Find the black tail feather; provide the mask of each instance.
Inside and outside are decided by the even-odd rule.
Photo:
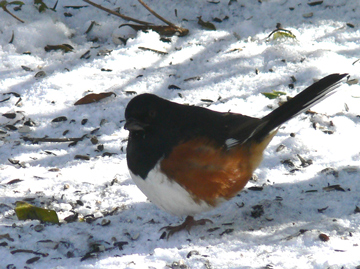
[[[257,140],[261,140],[269,134],[273,130],[285,122],[297,115],[305,111],[317,103],[321,101],[330,95],[336,88],[340,86],[340,80],[348,74],[332,74],[323,78],[310,86],[284,104],[279,107],[269,114],[261,119],[262,123],[258,127],[252,134],[251,138]]]

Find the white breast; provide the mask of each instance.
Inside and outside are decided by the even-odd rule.
[[[139,176],[135,175],[130,171],[130,174],[132,178],[141,191],[146,195],[151,202],[155,204],[160,208],[169,213],[178,216],[190,216],[213,209],[214,207],[210,205],[203,201],[198,203],[193,200],[191,196],[184,188],[174,181],[169,181],[164,174],[160,172],[160,164],[158,163],[149,173],[145,180]]]

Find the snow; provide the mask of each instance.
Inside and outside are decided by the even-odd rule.
[[[292,97],[314,81],[331,73],[349,73],[352,79],[359,79],[360,59],[360,2],[356,0],[326,0],[321,5],[311,6],[305,1],[287,0],[245,1],[146,1],[149,6],[170,21],[191,31],[186,37],[171,37],[171,43],[163,42],[156,32],[137,32],[128,27],[117,28],[125,21],[80,1],[60,0],[54,13],[51,9],[39,14],[32,1],[26,1],[20,11],[8,10],[26,22],[21,23],[0,9],[0,102],[0,113],[16,113],[16,118],[0,117],[0,268],[24,268],[182,268],[354,268],[360,265],[360,214],[355,213],[360,204],[360,102],[360,85],[344,83],[334,95],[312,108],[316,115],[302,114],[283,125],[265,152],[263,162],[255,172],[258,179],[250,182],[238,196],[214,210],[196,217],[213,219],[213,224],[176,234],[168,240],[161,239],[160,227],[181,221],[151,204],[131,180],[127,168],[125,154],[127,133],[123,127],[125,105],[134,96],[128,92],[153,93],[176,102],[209,107],[214,110],[236,112],[258,117],[264,116],[277,106],[278,100],[266,99],[261,92],[282,91]],[[56,210],[62,225],[42,224],[36,220],[19,221],[14,212],[15,202],[25,200],[34,205]],[[110,9],[121,7],[122,14],[158,24],[163,24],[136,1],[96,1]],[[88,134],[86,138],[70,148],[69,143],[25,142],[21,137],[78,138]],[[75,102],[88,93],[113,92],[117,94],[92,104],[74,106]],[[295,34],[296,39],[266,39],[278,23]],[[73,46],[73,52],[45,51],[44,46],[65,44]],[[217,31],[206,31],[196,22],[198,17],[215,24]],[[63,219],[75,212],[89,221],[67,222]],[[139,49],[145,47],[169,53],[165,55]],[[67,121],[54,123],[53,118],[65,116]],[[10,253],[20,249],[31,250],[35,253]],[[297,155],[313,163],[305,167]],[[90,160],[75,159],[76,154],[89,156]],[[29,118],[35,126],[21,128]],[[125,46],[119,41],[118,36],[129,38]],[[98,22],[89,33],[85,34],[92,21]],[[328,241],[320,241],[319,234],[330,236]],[[66,8],[72,5],[87,5],[79,9]],[[6,129],[7,124],[21,129],[13,131]],[[47,75],[41,78],[34,77],[41,70]],[[330,185],[340,185],[337,189],[323,190]],[[90,59],[80,59],[89,49]],[[32,257],[40,257],[35,263],[27,264]],[[181,90],[168,89],[168,85],[177,85]],[[212,21],[215,17],[223,19],[229,17],[220,23]],[[56,1],[50,0],[45,3],[52,8]],[[289,159],[296,167],[282,164]],[[99,140],[96,145],[90,141],[94,136]],[[15,179],[23,180],[13,184],[6,184]],[[260,192],[249,187],[264,187]],[[311,12],[313,16],[309,18],[302,16]],[[94,257],[84,258],[89,251]],[[73,17],[66,17],[63,13],[71,13]],[[103,157],[104,151],[113,154]],[[31,71],[24,70],[21,66],[29,67]],[[286,147],[277,152],[281,144]],[[212,103],[201,100],[210,99]]]

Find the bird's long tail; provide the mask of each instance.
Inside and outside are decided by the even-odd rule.
[[[319,80],[285,103],[266,116],[261,119],[262,123],[255,129],[250,138],[260,141],[266,137],[270,132],[285,122],[289,120],[295,116],[305,111],[311,107],[329,96],[336,88],[340,86],[340,81],[348,74],[331,74]]]

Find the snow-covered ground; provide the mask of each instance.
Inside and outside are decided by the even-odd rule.
[[[325,0],[320,4],[312,6],[307,1],[293,0],[145,1],[151,8],[170,21],[189,30],[188,36],[163,39],[155,32],[137,32],[128,27],[117,28],[126,21],[80,1],[60,0],[54,13],[51,9],[39,14],[30,0],[18,12],[8,5],[8,10],[25,22],[19,22],[0,8],[0,268],[132,268],[354,268],[360,265],[360,106],[360,61],[356,62],[360,57],[360,2],[356,0]],[[218,111],[231,111],[259,117],[264,116],[278,105],[279,99],[270,100],[260,93],[278,90],[293,96],[317,79],[332,73],[346,73],[355,84],[343,84],[337,93],[313,108],[314,114],[302,114],[284,125],[265,152],[264,161],[256,171],[257,180],[251,181],[239,195],[215,210],[199,216],[212,219],[214,223],[194,228],[191,233],[179,232],[168,240],[160,239],[159,228],[181,220],[162,211],[149,202],[132,181],[128,173],[125,156],[127,133],[123,127],[125,106],[134,94],[149,92],[177,102],[208,107]],[[15,202],[24,200],[36,206],[56,210],[62,225],[42,224],[37,220],[18,220],[14,212]],[[111,1],[96,2],[114,11],[118,6],[123,14],[164,26],[137,1]],[[88,93],[112,92],[116,94],[95,103],[74,106],[75,102]],[[24,137],[33,138],[79,138],[85,135],[84,139],[76,143],[37,142],[24,141]],[[294,34],[296,39],[267,37],[275,29],[277,23]],[[71,52],[45,51],[44,46],[68,44],[74,48]],[[198,24],[198,16],[215,24],[217,31],[208,31]],[[79,213],[77,221],[63,219]],[[139,47],[148,48],[168,53],[160,54]],[[63,115],[67,121],[52,122]],[[129,38],[124,46],[118,37]],[[56,1],[44,0],[52,8]],[[88,160],[80,158],[76,155],[89,156]],[[87,33],[92,21],[97,22]],[[86,7],[75,9],[73,5]]]

